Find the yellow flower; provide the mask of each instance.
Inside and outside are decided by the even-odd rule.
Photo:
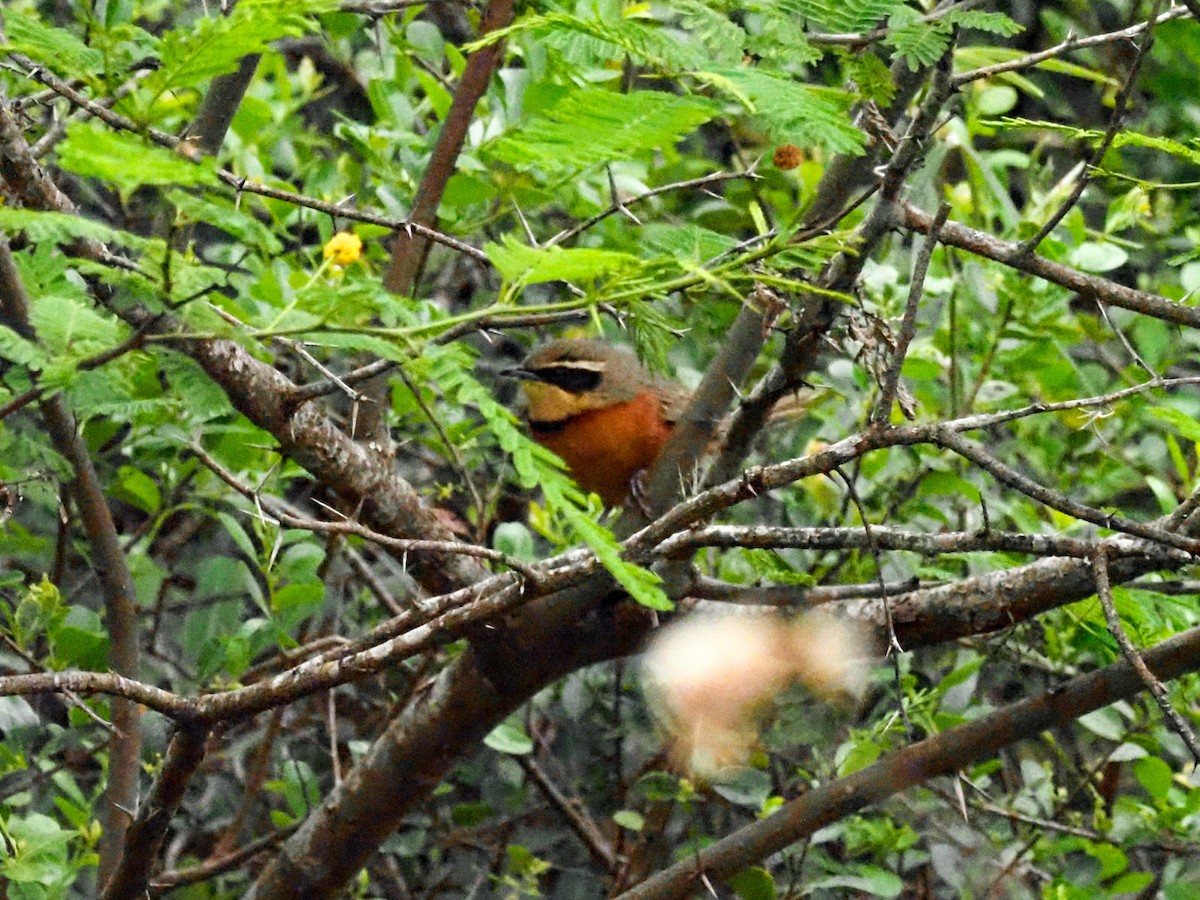
[[[350,265],[360,258],[363,244],[360,238],[352,233],[343,231],[334,234],[328,242],[324,245],[323,254],[326,259],[331,259],[335,265],[343,267]]]

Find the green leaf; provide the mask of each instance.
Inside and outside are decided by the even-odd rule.
[[[658,69],[676,71],[697,65],[701,57],[694,46],[654,23],[645,21],[626,15],[606,15],[598,7],[594,15],[587,18],[560,12],[524,15],[509,27],[491,32],[483,38],[462,47],[466,52],[473,52],[485,46],[523,34],[530,34],[540,44],[554,48],[570,60],[585,66],[604,66],[627,57]]]
[[[680,24],[689,37],[701,43],[713,60],[730,64],[738,64],[750,40],[748,34],[741,26],[734,22],[721,10],[713,9],[699,0],[677,0],[670,6],[680,14]]]
[[[895,49],[899,56],[905,60],[910,70],[914,71],[937,62],[949,46],[952,27],[941,21],[926,22],[921,20],[918,11],[906,7],[891,17],[888,24],[888,31],[882,42]]]
[[[824,148],[830,152],[857,156],[864,152],[865,134],[853,124],[848,110],[854,98],[844,91],[810,85],[755,68],[729,67],[696,72],[696,77],[730,96],[756,117],[776,142]]]
[[[483,741],[486,746],[500,753],[511,755],[524,755],[532,752],[533,744],[519,719],[510,717],[490,731]]]
[[[969,9],[949,8],[941,18],[942,22],[965,29],[971,29],[1007,37],[1023,32],[1024,27],[1003,13]]]
[[[126,193],[144,185],[171,184],[216,186],[219,182],[209,165],[193,163],[173,151],[143,143],[139,138],[110,129],[94,122],[74,121],[67,126],[67,137],[58,147],[58,163],[65,169],[79,175],[94,177],[110,183]]]
[[[114,495],[148,513],[154,513],[161,505],[161,495],[157,484],[147,475],[134,467],[126,465],[121,467],[117,473],[117,484],[113,491]]]
[[[240,241],[260,248],[268,254],[278,254],[282,249],[282,243],[269,227],[244,210],[232,206],[226,202],[217,202],[180,190],[174,190],[168,193],[168,199],[190,220],[218,228]]]
[[[493,532],[492,542],[495,549],[517,559],[531,563],[537,561],[538,555],[535,549],[533,535],[527,526],[523,522],[510,521],[500,523]]]
[[[1122,742],[1125,736],[1126,728],[1125,723],[1120,714],[1113,706],[1107,706],[1081,716],[1077,721],[1090,731],[1099,736],[1118,743]]]
[[[836,754],[837,770],[838,777],[844,777],[868,766],[877,761],[882,754],[883,748],[880,743],[863,734],[859,734],[840,746]]]
[[[62,621],[50,634],[54,649],[55,663],[62,668],[75,668],[102,672],[107,666],[108,637],[97,612],[83,607],[71,606]]]
[[[1128,856],[1118,847],[1107,843],[1089,842],[1085,849],[1087,853],[1098,861],[1101,865],[1100,879],[1110,879],[1125,871],[1128,867]]]
[[[247,560],[253,561],[258,558],[257,549],[247,533],[238,520],[229,513],[223,511],[216,513],[216,518],[220,521],[235,543],[245,556]]]
[[[565,249],[560,247],[538,248],[520,244],[513,235],[504,235],[504,244],[486,243],[483,249],[506,281],[519,281],[524,284],[534,284],[552,281],[565,281],[578,282],[592,280],[602,275],[639,265],[640,261],[637,257],[621,252],[582,248]]]
[[[833,32],[857,32],[873,28],[905,5],[903,0],[792,0],[790,6],[801,16],[809,20],[816,29]]]
[[[473,827],[481,824],[494,814],[494,810],[489,804],[482,802],[467,802],[455,804],[451,809],[451,819],[458,827]]]
[[[77,215],[53,212],[0,207],[0,229],[9,233],[24,232],[33,243],[69,243],[81,238],[116,244],[142,250],[152,248],[156,244],[141,237]]]
[[[899,896],[903,890],[903,881],[896,874],[871,866],[856,867],[860,874],[836,876],[821,879],[805,886],[810,890],[819,890],[842,889],[842,893],[864,892],[876,896],[890,898]]]
[[[539,117],[501,138],[486,149],[490,155],[519,168],[538,166],[550,172],[561,173],[627,157],[638,152],[671,146],[714,116],[716,108],[710,101],[695,97],[676,96],[658,91],[637,91],[625,94],[588,87],[573,89]]]
[[[639,832],[644,828],[645,822],[644,816],[635,811],[623,809],[612,814],[612,820],[621,827],[632,831]]]
[[[1117,133],[1111,145],[1113,150],[1128,146],[1141,147],[1160,151],[1195,164],[1200,164],[1200,148],[1191,146],[1169,138],[1125,130]],[[1072,125],[1051,121],[1032,120],[1015,117],[1005,117],[999,120],[989,120],[981,123],[993,127],[1031,129],[1054,132],[1065,135],[1073,139],[1086,141],[1094,145],[1100,142],[1104,136],[1103,130],[1087,129]]]
[[[670,611],[675,606],[661,589],[661,579],[655,573],[622,559],[620,546],[611,532],[591,520],[587,514],[573,507],[565,507],[563,512],[575,533],[592,549],[601,563],[638,603],[655,610]]]
[[[765,869],[754,867],[741,871],[729,881],[729,885],[742,900],[775,900],[777,893],[775,883],[772,876]]]
[[[1156,802],[1165,802],[1169,790],[1173,782],[1174,774],[1171,768],[1162,759],[1152,756],[1147,756],[1135,761],[1133,765],[1134,774],[1139,782]]]
[[[1152,417],[1169,425],[1181,436],[1192,442],[1200,442],[1200,423],[1190,416],[1180,410],[1169,407],[1153,407],[1149,412]]]
[[[1113,896],[1125,895],[1138,895],[1155,880],[1155,876],[1148,872],[1129,872],[1116,879],[1107,887]]]
[[[104,68],[104,57],[101,52],[86,45],[70,31],[45,25],[36,18],[16,9],[5,10],[3,25],[7,41],[3,48],[24,54],[59,73],[75,78],[98,73]]]
[[[747,767],[741,767],[722,773],[720,780],[713,784],[712,791],[731,803],[759,811],[772,793],[772,784],[770,776],[764,771]]]
[[[1070,257],[1071,263],[1086,272],[1101,273],[1110,271],[1124,265],[1128,260],[1128,253],[1121,247],[1115,244],[1088,241],[1075,248]]]
[[[864,99],[872,100],[885,106],[890,105],[895,95],[895,85],[889,67],[874,53],[849,53],[844,60],[847,77],[854,81]]]
[[[0,324],[0,358],[36,371],[45,367],[47,360],[43,350],[36,344],[23,338],[10,328]]]
[[[263,52],[273,41],[286,36],[298,37],[318,27],[311,14],[331,11],[337,7],[335,0],[241,0],[229,15],[208,15],[167,33],[162,40],[161,57],[162,67],[145,80],[142,89],[155,99],[166,92],[196,85],[205,80],[236,70],[243,57]]]
[[[56,354],[80,356],[102,351],[118,343],[125,336],[126,328],[110,315],[98,311],[80,297],[68,295],[48,294],[35,299],[30,310],[30,321],[41,343]]]

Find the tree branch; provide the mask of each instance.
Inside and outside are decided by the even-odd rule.
[[[938,232],[942,243],[1003,264],[1075,291],[1086,298],[1181,325],[1200,327],[1200,308],[1183,306],[1151,292],[1130,288],[1099,276],[1090,275],[1033,254],[1023,255],[1020,246],[949,220]],[[905,227],[927,234],[932,224],[932,217],[911,203],[903,202],[900,207]]]

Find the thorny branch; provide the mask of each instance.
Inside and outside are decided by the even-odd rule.
[[[1114,598],[1108,568],[1109,553],[1106,547],[1098,546],[1090,558],[1097,591],[1109,630],[1117,642],[1125,659],[1136,673],[1174,730],[1185,743],[1196,761],[1200,764],[1200,742],[1191,728],[1172,704],[1164,686],[1150,670],[1141,654],[1133,645],[1121,622]]]

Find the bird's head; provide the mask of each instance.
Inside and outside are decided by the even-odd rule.
[[[602,408],[632,400],[650,384],[650,379],[630,348],[596,339],[554,340],[535,349],[519,367],[506,370],[501,374],[521,380],[528,400],[528,418],[533,422],[558,422],[587,411]]]

